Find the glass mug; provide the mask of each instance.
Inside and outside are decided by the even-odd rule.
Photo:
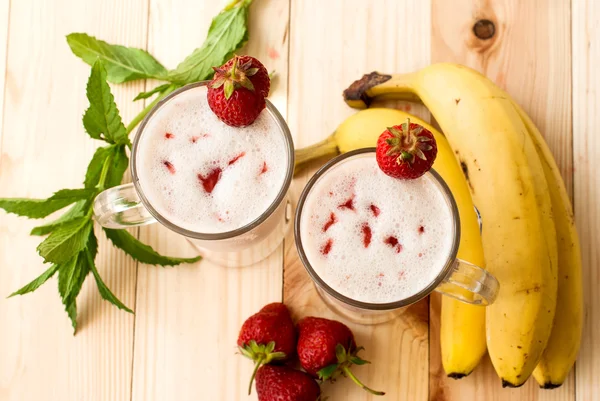
[[[191,231],[174,224],[156,210],[145,195],[138,178],[137,163],[140,138],[144,135],[144,129],[159,109],[185,91],[201,86],[208,85],[208,80],[185,86],[168,95],[151,110],[142,122],[134,138],[130,163],[132,183],[111,188],[99,194],[95,200],[93,208],[96,221],[104,227],[121,229],[158,222],[175,232],[182,235],[199,250],[203,257],[222,265],[246,266],[255,263],[269,256],[281,243],[291,224],[291,204],[289,198],[289,191],[294,169],[294,150],[292,137],[285,121],[274,105],[267,100],[265,112],[273,119],[285,141],[287,162],[284,181],[275,199],[269,207],[253,221],[237,229],[219,233],[206,233]]]
[[[303,248],[301,229],[301,220],[305,202],[310,195],[313,187],[332,167],[337,166],[352,158],[365,157],[375,157],[375,148],[365,148],[348,152],[333,159],[320,168],[309,181],[302,193],[296,210],[294,231],[297,249],[301,260],[321,297],[328,306],[337,313],[352,321],[364,324],[376,324],[386,322],[404,313],[404,308],[422,299],[434,291],[444,294],[467,303],[479,305],[489,305],[494,301],[499,289],[499,284],[496,278],[482,268],[457,258],[457,254],[460,241],[460,219],[456,203],[447,185],[439,175],[433,169],[426,173],[431,177],[443,195],[452,217],[452,234],[453,241],[444,266],[434,280],[422,290],[407,298],[387,303],[371,303],[359,301],[348,297],[335,290],[322,279],[312,266]]]

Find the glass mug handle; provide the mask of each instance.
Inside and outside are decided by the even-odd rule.
[[[94,218],[102,227],[115,229],[124,228],[149,224],[156,222],[153,216],[147,210],[142,203],[133,184],[131,183],[114,187],[104,191],[97,196],[93,205]]]
[[[499,284],[496,278],[482,268],[460,259],[456,259],[453,264],[450,270],[442,282],[436,289],[436,291],[446,295],[468,303],[479,305],[488,305],[493,303],[499,291]]]

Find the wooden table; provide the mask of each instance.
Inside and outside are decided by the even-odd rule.
[[[351,325],[373,364],[357,368],[356,373],[373,387],[389,392],[383,400],[422,401],[534,400],[587,401],[600,400],[600,292],[598,232],[600,228],[600,175],[592,163],[600,154],[600,1],[588,0],[255,0],[251,10],[249,53],[257,56],[278,73],[271,99],[287,119],[298,148],[327,136],[343,119],[354,112],[343,103],[340,91],[366,71],[407,72],[437,61],[458,61],[483,71],[517,99],[537,122],[555,156],[573,200],[583,249],[586,315],[583,343],[576,369],[562,388],[552,391],[538,390],[532,379],[521,389],[503,390],[487,359],[467,378],[457,382],[445,377],[439,359],[439,297],[412,306],[405,318],[375,327]],[[235,353],[235,340],[241,322],[265,303],[284,299],[297,316],[309,314],[333,316],[321,302],[297,257],[291,235],[277,252],[259,265],[242,269],[222,268],[206,262],[168,269],[137,264],[102,239],[98,261],[99,271],[119,298],[136,312],[135,316],[118,310],[102,300],[89,279],[78,299],[80,331],[75,338],[58,297],[55,278],[33,294],[8,300],[3,297],[43,272],[42,260],[34,252],[39,239],[27,236],[34,223],[2,212],[0,216],[0,401],[131,400],[251,400],[244,394],[252,364]],[[226,0],[0,0],[0,194],[4,197],[45,197],[59,188],[79,186],[95,145],[84,133],[80,117],[87,105],[84,88],[90,68],[71,54],[64,37],[71,32],[86,32],[108,41],[146,49],[171,68],[203,41],[211,18],[221,9]],[[186,241],[156,224],[135,231],[139,238],[166,254],[194,255]],[[125,122],[145,106],[130,100],[150,83],[137,82],[113,88]],[[375,400],[346,381],[324,388],[333,400]],[[482,18],[495,22],[496,34],[491,40],[479,40],[472,33],[473,24]],[[296,195],[314,169],[294,180]],[[425,109],[399,103],[401,107],[428,118]]]

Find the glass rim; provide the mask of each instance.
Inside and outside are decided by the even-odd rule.
[[[284,139],[287,151],[288,162],[286,174],[280,190],[276,197],[266,210],[255,219],[249,223],[233,230],[215,233],[205,233],[189,230],[173,223],[158,212],[151,204],[144,193],[137,174],[136,157],[140,139],[145,127],[154,114],[166,103],[176,96],[188,90],[207,85],[210,81],[206,80],[186,85],[174,91],[158,102],[146,116],[141,123],[137,131],[133,141],[131,153],[130,167],[132,176],[132,181],[137,193],[140,198],[143,205],[154,218],[160,223],[173,231],[190,238],[204,240],[222,240],[232,238],[247,233],[261,224],[274,213],[284,199],[289,189],[293,176],[295,157],[293,141],[289,128],[286,122],[275,106],[266,98],[266,110],[275,121]]]
[[[318,170],[310,179],[304,188],[299,198],[294,221],[294,232],[296,247],[301,261],[314,283],[335,299],[354,307],[366,310],[387,311],[404,307],[419,301],[431,293],[449,274],[456,259],[461,235],[460,218],[456,202],[448,186],[439,174],[433,169],[426,173],[434,178],[446,200],[449,206],[453,220],[453,242],[447,259],[444,266],[433,281],[419,292],[401,300],[384,303],[372,303],[355,300],[344,295],[335,290],[330,286],[315,272],[304,251],[300,230],[301,215],[306,199],[315,183],[333,167],[339,163],[354,156],[370,153],[375,153],[376,148],[372,147],[353,150],[338,156],[329,161]]]

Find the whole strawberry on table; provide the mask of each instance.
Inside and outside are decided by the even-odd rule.
[[[259,312],[249,317],[243,324],[238,337],[238,348],[243,355],[254,361],[255,367],[250,384],[249,392],[251,391],[252,381],[256,379],[256,389],[259,401],[318,401],[322,395],[319,384],[328,381],[334,382],[340,376],[348,377],[361,387],[372,394],[383,396],[383,392],[372,390],[360,382],[349,368],[353,365],[369,363],[356,355],[363,347],[357,347],[351,330],[341,322],[317,317],[307,317],[299,321],[296,330],[287,307],[282,303],[271,303],[262,308]],[[291,362],[296,353],[303,371],[282,364]]]

